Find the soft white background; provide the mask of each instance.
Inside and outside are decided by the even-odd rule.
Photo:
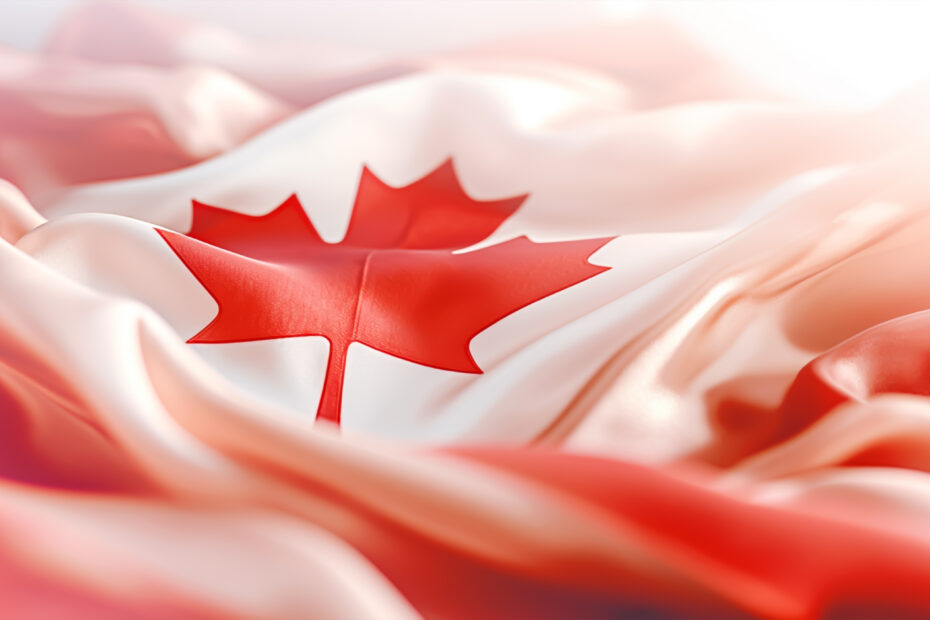
[[[545,32],[554,28],[615,19],[648,12],[666,15],[709,46],[784,91],[837,105],[865,107],[930,76],[930,2],[896,0],[690,0],[496,0],[135,0],[141,4],[210,21],[253,36],[293,38],[305,37],[375,49],[405,52],[446,48],[512,32]],[[28,49],[38,48],[45,33],[76,0],[1,0],[0,5],[0,43]]]

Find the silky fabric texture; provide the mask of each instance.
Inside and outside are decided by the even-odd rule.
[[[778,97],[703,53],[668,26],[648,20],[404,59],[267,44],[119,3],[82,8],[61,25],[40,55],[3,50],[0,64],[0,302],[0,613],[9,618],[347,618],[921,618],[930,614],[930,575],[927,366],[930,294],[924,291],[930,212],[927,94],[921,88],[867,112],[840,112]],[[429,368],[353,343],[347,356],[340,427],[315,419],[329,350],[314,336],[219,344],[190,342],[218,313],[217,303],[164,239],[192,232],[194,200],[244,216],[265,216],[294,195],[325,243],[344,239],[365,168],[392,189],[413,184],[449,161],[466,196],[485,202],[527,197],[480,245],[611,239],[586,259],[597,275],[511,313],[469,341],[480,374]]]

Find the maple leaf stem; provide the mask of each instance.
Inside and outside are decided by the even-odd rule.
[[[330,353],[327,365],[323,388],[317,412],[317,419],[325,419],[338,425],[340,423],[342,394],[348,346],[347,342],[331,341]]]

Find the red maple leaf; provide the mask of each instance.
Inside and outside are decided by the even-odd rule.
[[[485,239],[525,201],[526,195],[491,201],[473,200],[462,190],[450,160],[418,181],[403,187],[388,186],[364,167],[345,239],[335,244],[323,242],[295,195],[264,216],[249,216],[193,201],[193,224],[187,235],[161,230],[157,231],[220,306],[216,317],[188,343],[225,343],[310,335],[326,337],[331,346],[318,416],[338,423],[347,350],[350,342],[360,342],[385,353],[433,368],[470,373],[481,373],[468,348],[472,337],[514,311],[609,269],[589,264],[587,258],[612,238],[545,243],[535,243],[524,236],[474,251],[453,253]]]

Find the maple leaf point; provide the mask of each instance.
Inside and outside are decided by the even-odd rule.
[[[469,252],[452,253],[486,239],[525,202],[527,194],[498,200],[472,200],[461,187],[450,159],[422,178],[406,186],[394,187],[381,182],[367,167],[363,168],[346,236],[339,243],[324,243],[295,194],[266,215],[251,216],[193,201],[192,227],[186,235],[161,229],[157,231],[218,304],[217,316],[188,342],[193,343],[227,343],[302,336],[320,336],[329,340],[330,352],[317,417],[339,422],[348,344],[358,342],[398,358],[439,369],[469,373],[483,372],[470,353],[470,341],[480,332],[519,309],[609,269],[590,264],[587,259],[613,237],[542,243],[520,237]]]

